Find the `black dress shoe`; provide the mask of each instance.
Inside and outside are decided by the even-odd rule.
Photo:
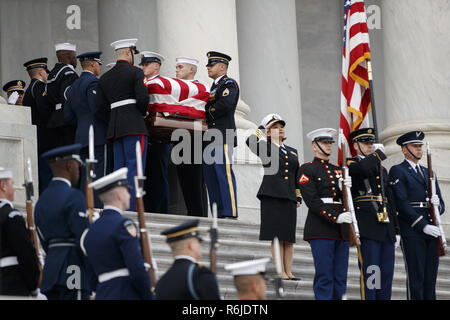
[[[218,219],[224,219],[237,220],[237,217],[231,217],[227,216],[225,217],[218,217]]]

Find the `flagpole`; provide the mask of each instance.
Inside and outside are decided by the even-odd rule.
[[[367,60],[367,65],[369,84],[370,89],[371,105],[372,115],[373,125],[375,133],[375,139],[376,143],[379,143],[378,129],[377,125],[377,121],[375,103],[374,92],[373,85],[373,81],[372,64],[370,59]]]

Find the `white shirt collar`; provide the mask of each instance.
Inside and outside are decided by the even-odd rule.
[[[13,205],[12,202],[7,199],[3,198],[2,199],[1,197],[0,202],[3,202],[10,205],[13,209],[14,207]],[[1,207],[3,207],[3,205],[0,206]]]
[[[415,163],[408,159],[405,159],[410,165],[412,168],[416,170],[417,173],[417,171],[416,166],[420,163],[415,164]]]
[[[214,83],[217,85],[221,78],[225,76],[225,75],[226,74],[222,75],[215,79]]]
[[[110,205],[105,205],[103,209],[103,210],[107,210],[107,209],[116,211],[120,213],[121,214],[123,213],[122,210],[121,210],[118,208],[114,206]]]
[[[95,77],[95,75],[92,71],[88,70],[84,70],[81,72],[85,72],[93,74]]]
[[[64,178],[60,177],[55,177],[51,179],[53,180],[51,181],[62,181],[69,185],[70,188],[71,186],[71,182],[68,180]]]
[[[362,155],[357,154],[359,155],[356,156],[362,159],[363,159],[366,157]]]
[[[175,258],[175,260],[180,259],[187,259],[195,263],[196,263],[196,259],[190,256],[186,255],[177,255],[173,258]]]

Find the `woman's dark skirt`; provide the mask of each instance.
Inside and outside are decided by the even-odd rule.
[[[296,242],[297,203],[290,200],[264,196],[260,198],[261,204],[261,219],[259,240],[273,240],[276,236],[280,241],[284,241],[292,243]]]

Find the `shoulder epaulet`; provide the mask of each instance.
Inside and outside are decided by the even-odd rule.
[[[347,165],[351,165],[349,164],[357,162],[354,158],[348,158],[347,161]]]
[[[195,262],[196,265],[200,268],[204,267],[203,266],[202,263],[199,262]]]

